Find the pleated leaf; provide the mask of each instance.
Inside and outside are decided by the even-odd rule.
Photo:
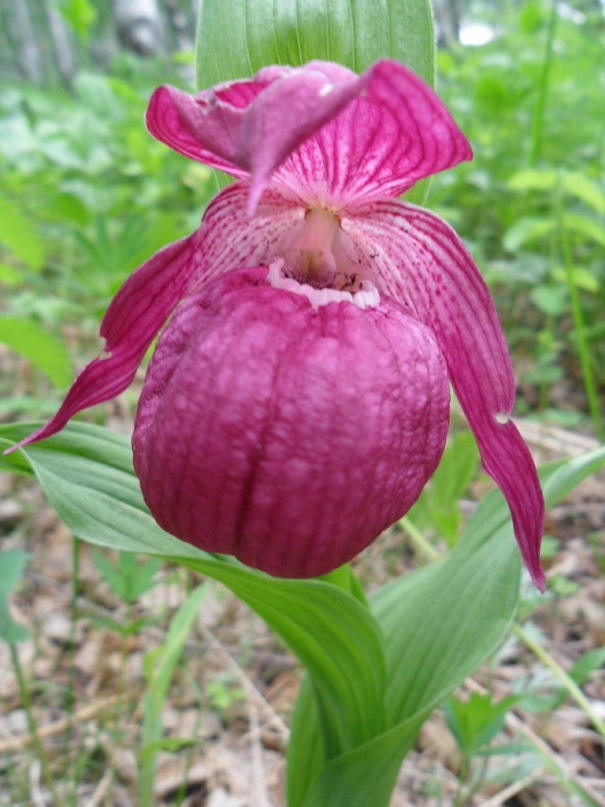
[[[128,438],[106,429],[73,422],[56,436],[33,446],[22,449],[53,507],[72,532],[88,542],[120,550],[157,555],[177,560],[222,582],[266,620],[302,661],[311,676],[322,714],[322,755],[326,759],[339,755],[380,733],[384,727],[383,701],[385,678],[384,650],[381,633],[369,610],[354,596],[320,580],[280,580],[247,568],[233,560],[207,554],[169,535],[159,528],[146,508],[132,466],[132,454]],[[7,447],[31,432],[35,425],[0,426],[0,445]],[[0,459],[0,468],[23,471],[23,462],[18,453]]]
[[[313,752],[313,740],[319,730],[309,687],[302,687],[293,715],[291,744],[288,755],[288,807],[327,807],[332,803],[346,803],[348,807],[388,807],[397,772],[423,721],[438,703],[476,669],[481,662],[495,651],[505,636],[517,604],[521,565],[506,503],[497,489],[482,500],[456,549],[441,560],[382,587],[371,598],[370,605],[384,632],[387,657],[386,731],[365,745],[324,765]],[[605,465],[604,449],[540,468],[547,507],[551,507],[584,479]]]

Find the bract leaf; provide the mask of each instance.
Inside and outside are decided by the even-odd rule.
[[[434,45],[433,22],[430,4],[424,0],[378,0],[370,4],[362,0],[332,0],[329,4],[312,0],[275,0],[271,3],[244,2],[243,14],[241,0],[203,0],[200,11],[197,44],[197,82],[200,89],[210,87],[220,82],[251,76],[264,66],[275,64],[301,65],[314,59],[335,61],[359,73],[380,58],[389,57],[405,63],[430,86],[434,85]]]
[[[298,66],[315,59],[335,61],[360,73],[380,58],[390,57],[404,63],[430,86],[434,87],[435,69],[435,40],[431,7],[428,0],[380,0],[370,3],[365,0],[332,0],[328,3],[316,0],[275,0],[270,3],[260,3],[247,0],[242,4],[241,0],[202,0],[197,37],[197,86],[201,90],[219,83],[252,76],[262,67],[275,64]],[[422,180],[408,193],[407,198],[416,204],[424,199],[429,184]]]

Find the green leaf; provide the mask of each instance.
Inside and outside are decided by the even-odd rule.
[[[21,549],[16,548],[14,549],[6,550],[0,553],[0,598],[4,598],[13,591],[21,580],[29,559],[30,555]]]
[[[160,555],[176,560],[222,582],[261,615],[292,649],[307,668],[313,681],[322,715],[324,754],[329,758],[364,742],[382,730],[384,721],[383,697],[385,673],[382,635],[373,617],[355,595],[345,592],[326,582],[276,579],[242,566],[233,560],[211,556],[163,532],[151,517],[143,501],[132,466],[132,456],[128,438],[103,428],[80,423],[71,423],[59,435],[21,450],[27,457],[49,500],[67,526],[81,538],[92,543],[126,551]],[[18,441],[33,430],[33,426],[20,424],[0,427],[0,439]],[[10,467],[12,455],[4,461]]]
[[[128,438],[103,428],[74,422],[54,437],[5,457],[0,457],[0,469],[24,471],[23,455],[25,456],[58,514],[74,533],[93,544],[98,544],[125,551],[154,555],[199,557],[204,554],[162,531],[157,525],[143,502],[138,481],[132,468],[132,453]],[[14,424],[0,427],[0,439],[17,442],[35,430],[41,424]]]
[[[166,751],[170,753],[178,753],[184,749],[196,747],[204,743],[203,738],[168,737],[149,743],[145,746],[145,750],[148,755],[162,751]]]
[[[0,638],[6,642],[12,644],[27,639],[29,635],[29,631],[24,627],[15,622],[10,615],[8,608],[8,603],[4,600],[0,600]]]
[[[466,492],[477,470],[479,457],[475,439],[469,430],[457,434],[449,441],[438,468],[424,490],[417,502],[409,513],[407,518],[420,527],[433,528],[444,538],[450,548],[457,542],[461,517],[458,502]]]
[[[502,729],[507,711],[518,699],[514,696],[504,699],[496,703],[492,702],[491,695],[473,692],[466,702],[454,696],[450,696],[445,702],[443,706],[447,724],[464,756],[469,758],[475,754],[484,746],[488,745]]]
[[[62,0],[56,4],[57,9],[65,20],[72,26],[74,30],[79,36],[84,37],[88,36],[89,32],[97,17],[97,11],[89,0]]]
[[[519,251],[526,243],[544,238],[554,232],[558,229],[558,222],[550,218],[540,218],[527,216],[519,219],[507,230],[503,237],[503,245],[506,250],[513,253]]]
[[[383,694],[385,673],[382,637],[378,626],[367,609],[353,596],[319,580],[279,580],[229,563],[213,561],[194,561],[187,557],[182,563],[222,582],[253,609],[283,638],[307,669],[313,682],[321,718],[324,753],[328,759],[360,744],[382,731],[384,724]]]
[[[572,269],[572,279],[575,286],[586,291],[593,293],[598,293],[600,285],[598,277],[591,271],[583,267],[574,266]],[[566,270],[562,267],[553,267],[552,272],[553,278],[560,283],[565,283],[567,279],[567,275]]]
[[[331,807],[336,804],[345,804],[349,807],[386,807],[390,804],[393,788],[403,759],[412,746],[418,731],[428,714],[421,714],[414,719],[384,732],[358,748],[325,763],[321,753],[320,721],[310,681],[305,677],[301,685],[292,716],[291,733],[287,756],[287,807]]]
[[[402,761],[412,747],[420,727],[429,714],[429,711],[419,714],[413,719],[400,724],[347,753],[327,763],[309,789],[302,807],[332,807],[336,805],[345,805],[349,807],[388,807],[390,802]],[[291,807],[298,807],[297,801]]]
[[[512,537],[506,505],[501,499],[497,519],[490,523],[491,529],[469,525],[455,549],[443,559],[395,581],[379,590],[372,599],[372,607],[383,629],[387,651],[387,723],[391,725],[414,716],[419,709],[432,708],[469,675],[501,643],[516,608],[519,585],[520,555]]]
[[[584,682],[593,671],[601,669],[605,663],[605,647],[600,647],[584,653],[574,664],[570,672],[570,676],[577,685],[582,685]]]
[[[605,446],[601,448],[567,459],[554,462],[539,469],[540,478],[542,483],[546,507],[548,509],[552,507],[580,484],[584,479],[600,470],[605,464]],[[474,516],[476,518],[479,507]],[[479,518],[483,514],[479,512]]]
[[[535,217],[527,216],[519,219],[508,229],[503,238],[503,245],[507,251],[516,252],[528,243],[541,239],[559,231],[559,223],[555,218]],[[575,213],[565,213],[562,218],[565,229],[572,233],[605,246],[605,233],[601,225],[596,221],[586,216]]]
[[[15,622],[10,615],[7,599],[8,595],[14,590],[21,580],[30,555],[19,548],[4,551],[0,553],[0,638],[9,643],[21,641],[27,638],[29,634],[28,630]]]
[[[53,384],[61,389],[68,386],[72,379],[71,360],[63,344],[51,334],[47,332],[38,324],[31,320],[0,316],[0,343],[7,345],[10,349],[29,360],[35,367],[45,373]]]
[[[512,190],[523,192],[536,190],[553,192],[556,188],[561,187],[570,194],[584,202],[594,209],[597,213],[605,214],[605,194],[597,182],[590,179],[580,172],[561,172],[554,169],[526,169],[515,173],[509,178],[508,187]]]
[[[291,731],[287,751],[286,782],[288,807],[301,807],[309,789],[325,765],[325,757],[323,752],[320,722],[313,686],[307,674],[301,682],[291,718]]]
[[[4,195],[0,193],[0,243],[6,247],[30,268],[36,271],[42,267],[44,260],[44,256],[42,244],[36,229],[16,205]]]
[[[128,622],[118,621],[104,615],[96,615],[92,614],[87,617],[91,624],[97,625],[113,631],[119,635],[126,636],[134,635],[141,632],[144,628],[153,624],[155,620],[151,617],[141,617]]]
[[[156,584],[153,579],[160,567],[160,558],[152,558],[145,560],[135,554],[127,552],[119,552],[117,566],[113,565],[109,559],[102,553],[93,551],[93,560],[96,566],[116,594],[127,603],[134,603],[146,592]]]
[[[600,245],[605,247],[605,233],[602,224],[586,216],[575,213],[566,213],[563,217],[563,222],[565,227],[574,234],[579,235]]]
[[[539,285],[531,288],[530,295],[534,303],[541,311],[550,316],[559,316],[566,310],[568,303],[568,290],[565,286],[545,285]]]
[[[564,188],[571,194],[584,202],[594,209],[598,214],[605,214],[605,194],[599,185],[594,181],[590,179],[580,172],[571,172],[563,175],[562,182]]]
[[[553,169],[526,169],[515,173],[510,178],[508,182],[508,186],[510,190],[525,192],[534,190],[551,191],[559,185],[559,173]]]
[[[4,263],[0,263],[0,284],[12,287],[19,286],[23,281],[23,272],[8,264]]]

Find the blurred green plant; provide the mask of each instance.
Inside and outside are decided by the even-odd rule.
[[[81,342],[88,340],[112,296],[131,271],[163,245],[189,232],[197,225],[213,189],[210,171],[169,152],[146,133],[143,123],[148,98],[156,84],[169,79],[180,82],[176,67],[168,77],[159,63],[142,64],[135,72],[127,59],[121,70],[109,75],[83,71],[75,78],[72,91],[54,88],[37,88],[24,83],[0,84],[0,169],[3,179],[0,195],[0,342],[46,375],[54,387],[65,388]],[[68,351],[62,346],[68,329],[76,332]],[[30,408],[18,397],[12,411]],[[14,391],[2,389],[5,398]]]
[[[460,500],[468,491],[470,485],[477,473],[479,465],[479,456],[474,436],[467,430],[455,434],[449,441],[438,468],[423,491],[419,499],[403,520],[403,528],[408,530],[411,524],[421,533],[431,532],[443,539],[450,548],[456,545],[461,531],[462,516],[459,505]]]
[[[223,715],[236,703],[243,701],[245,692],[238,684],[238,677],[231,671],[215,674],[207,683],[204,689],[204,693],[208,699],[210,706],[220,714]]]
[[[164,643],[147,654],[145,661],[146,690],[143,700],[143,718],[139,766],[140,770],[139,783],[139,807],[149,807],[153,804],[155,776],[158,755],[161,750],[178,751],[192,744],[199,744],[199,740],[192,738],[163,738],[162,733],[162,708],[167,697],[175,670],[182,656],[186,643],[202,602],[208,592],[209,584],[204,583],[191,591],[176,613],[172,620]]]
[[[473,13],[493,28],[493,40],[479,47],[454,46],[438,53],[439,90],[473,145],[476,160],[434,180],[428,203],[446,215],[471,247],[491,286],[519,371],[527,407],[545,410],[582,408],[575,399],[565,400],[565,392],[556,392],[553,385],[566,379],[584,391],[595,434],[603,438],[602,410],[605,393],[605,345],[602,312],[605,305],[604,260],[605,184],[603,174],[605,132],[602,105],[605,72],[598,31],[605,32],[604,18],[586,8],[571,15],[561,5],[531,0],[519,6],[490,7],[486,4],[473,5]],[[573,426],[578,422],[565,411],[560,421]]]
[[[140,597],[155,586],[158,581],[154,579],[162,563],[156,558],[141,558],[135,554],[126,552],[117,552],[117,560],[115,564],[110,561],[107,555],[98,551],[93,551],[92,555],[95,566],[105,579],[111,588],[125,603],[132,604],[137,601]]]
[[[0,568],[3,572],[0,576],[0,639],[6,642],[9,647],[11,662],[17,685],[21,704],[25,713],[30,739],[38,758],[44,783],[49,789],[57,803],[57,793],[50,769],[49,759],[39,734],[36,719],[33,708],[30,687],[20,659],[17,644],[26,640],[30,635],[29,630],[12,619],[9,609],[8,596],[17,588],[23,577],[30,555],[19,548],[0,551]]]

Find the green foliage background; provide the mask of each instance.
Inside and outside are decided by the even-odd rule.
[[[570,291],[577,292],[583,315],[592,372],[600,402],[605,384],[605,326],[600,315],[605,306],[605,248],[604,117],[605,69],[598,31],[604,32],[603,18],[589,3],[585,13],[558,14],[554,28],[552,56],[545,74],[545,56],[551,17],[550,5],[536,0],[496,10],[477,3],[470,15],[493,26],[494,40],[477,48],[453,42],[440,50],[437,65],[438,89],[473,145],[476,160],[434,179],[427,203],[459,230],[492,288],[516,362],[522,393],[521,409],[540,411],[568,426],[579,425],[587,412]],[[121,53],[104,72],[81,70],[69,88],[38,87],[0,78],[0,173],[0,337],[16,355],[21,354],[62,389],[73,365],[90,354],[90,341],[103,310],[124,278],[154,250],[194,229],[216,185],[207,169],[177,156],[148,136],[143,124],[145,105],[154,85],[167,81],[193,89],[192,58],[177,53],[171,58],[141,60]],[[395,31],[405,32],[405,5],[387,3],[392,27],[379,20],[371,30],[364,16],[371,4],[354,3],[353,31],[357,38],[354,53],[345,26],[329,48],[324,34],[315,41],[302,41],[293,35],[277,38],[273,29],[258,25],[252,30],[274,37],[276,59],[286,62],[293,47],[297,58],[339,56],[345,61],[370,63],[387,46]],[[5,386],[0,411],[37,411],[29,388],[15,396]],[[251,60],[255,42],[232,54],[235,74],[246,74],[260,66]],[[207,85],[224,76],[211,52],[199,64],[199,82]],[[200,23],[220,36],[220,24],[207,13]],[[418,45],[420,72],[430,81],[434,64],[422,61]],[[57,345],[77,325],[66,352]],[[569,258],[573,289],[566,279],[565,250]],[[18,332],[31,332],[28,350]]]

